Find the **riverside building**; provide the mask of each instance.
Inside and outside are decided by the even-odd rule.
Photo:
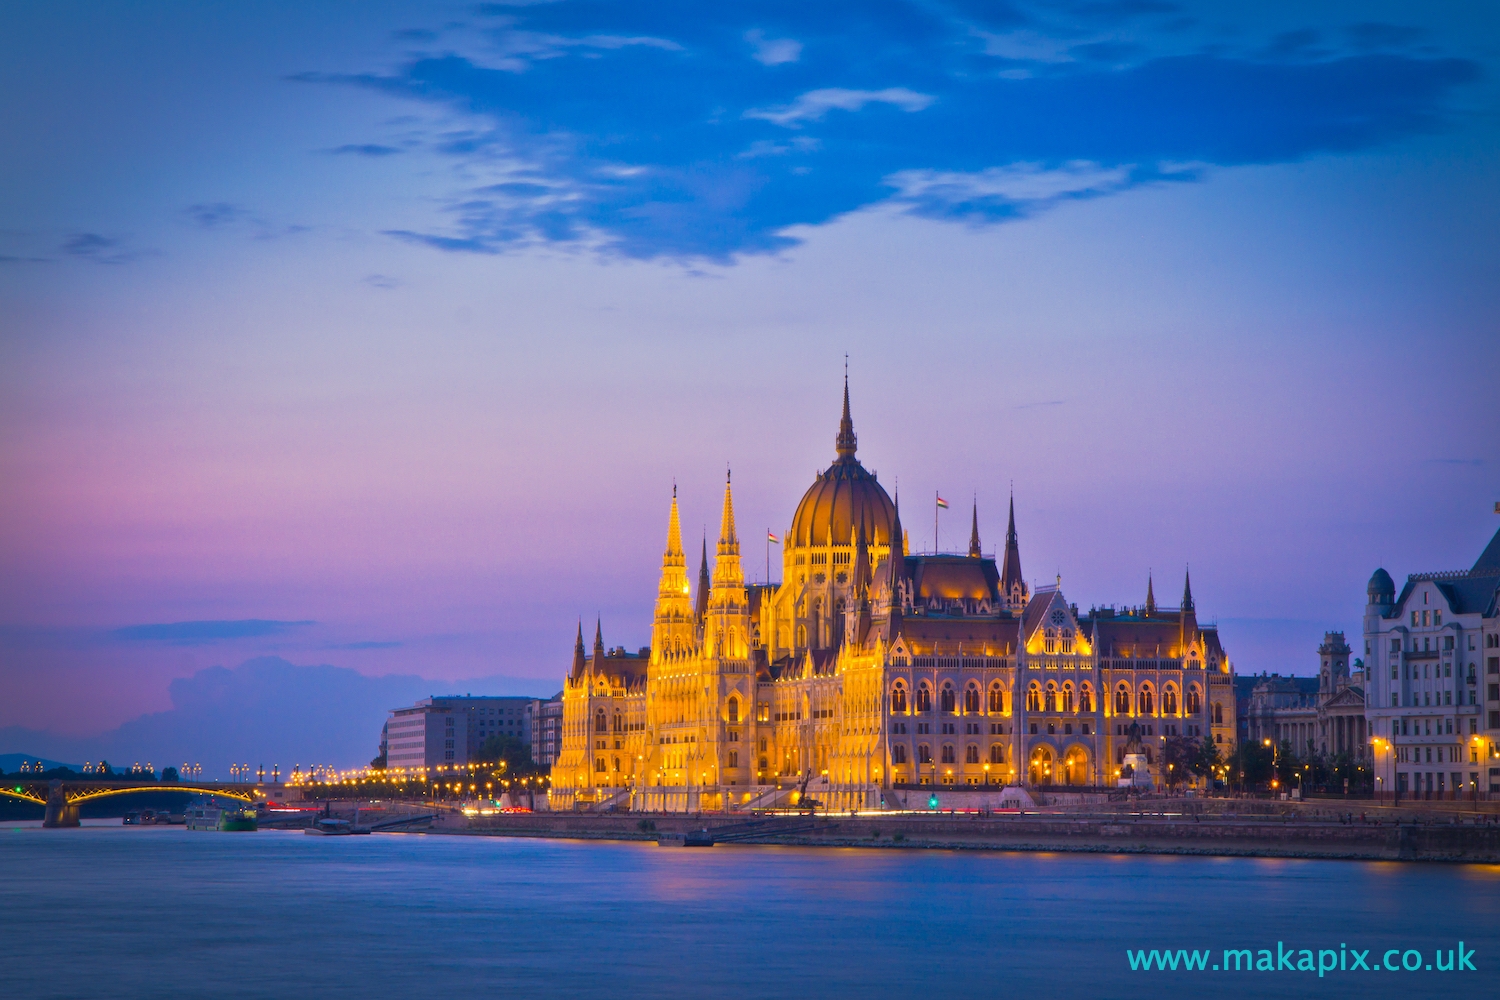
[[[499,734],[511,736],[531,746],[531,697],[426,697],[410,707],[391,710],[385,725],[384,738],[388,768],[409,770],[461,765],[480,760],[480,747],[490,735]]]
[[[1470,570],[1410,574],[1398,595],[1391,575],[1383,568],[1375,570],[1367,586],[1364,638],[1368,680],[1367,714],[1374,748],[1377,782],[1387,791],[1449,798],[1472,792],[1500,793],[1500,618],[1496,614],[1500,591],[1500,534],[1499,530]]]
[[[1004,549],[999,558],[982,553],[975,512],[967,553],[912,555],[897,504],[858,459],[846,383],[835,460],[807,490],[781,540],[782,583],[752,586],[744,581],[731,484],[726,482],[716,556],[710,572],[705,542],[695,588],[689,576],[674,489],[649,649],[606,649],[599,625],[588,655],[580,625],[563,693],[562,751],[552,769],[551,806],[686,811],[784,804],[804,794],[833,809],[880,807],[888,789],[927,786],[1035,785],[1114,786],[1133,722],[1138,724],[1152,779],[1160,782],[1160,747],[1173,734],[1215,740],[1227,753],[1235,735],[1233,673],[1215,627],[1199,623],[1188,579],[1178,609],[1158,607],[1150,583],[1143,606],[1079,610],[1057,585],[1033,589],[1023,580],[1013,501]]]

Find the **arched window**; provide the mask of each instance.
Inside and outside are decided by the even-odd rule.
[[[1143,687],[1139,694],[1138,700],[1139,714],[1148,716],[1154,714],[1154,699],[1152,690],[1148,687]]]
[[[605,734],[608,730],[608,720],[605,712],[602,708],[596,711],[595,728],[596,732]]]
[[[1061,694],[1061,703],[1060,710],[1064,712],[1073,712],[1074,703],[1073,690],[1071,684],[1064,684]]]
[[[951,684],[945,682],[941,692],[941,711],[947,713],[953,713],[955,710],[955,694]]]
[[[1187,692],[1185,701],[1186,705],[1186,713],[1189,715],[1197,715],[1201,710],[1201,702],[1198,690],[1195,688],[1190,688]]]
[[[1093,711],[1092,702],[1092,690],[1086,683],[1080,690],[1079,707],[1080,712],[1088,713]]]
[[[898,765],[903,765],[907,763],[908,757],[907,747],[902,744],[897,744],[892,746],[892,763]]]
[[[1027,688],[1026,699],[1026,708],[1028,712],[1037,712],[1041,711],[1041,694],[1040,687],[1034,682]]]
[[[1163,690],[1162,706],[1164,715],[1172,716],[1177,714],[1177,697],[1175,688],[1168,686]]]
[[[931,690],[924,681],[916,690],[916,711],[919,713],[927,713],[931,711]]]
[[[1004,764],[1004,748],[1002,744],[996,743],[991,745],[989,755],[989,760],[992,765]]]
[[[1130,697],[1128,687],[1122,683],[1117,689],[1115,699],[1115,715],[1129,715],[1130,705]]]
[[[923,766],[932,762],[930,746],[926,744],[919,744],[918,749],[918,763]]]
[[[965,689],[964,710],[966,714],[977,714],[980,710],[980,704],[981,700],[979,690],[976,686],[971,684]]]
[[[595,772],[602,773],[606,772],[606,762],[604,757],[598,757],[595,762]]]
[[[1221,703],[1214,703],[1213,708],[1213,723],[1217,725],[1223,725],[1223,712]]]
[[[1003,689],[997,684],[990,688],[988,702],[989,712],[998,714],[1004,712],[1003,697]]]
[[[728,701],[728,721],[736,724],[739,720],[739,699],[732,695]]]
[[[1049,682],[1045,691],[1045,711],[1050,712],[1057,710],[1057,693],[1055,685]]]
[[[966,764],[979,764],[979,749],[977,745],[973,744],[969,744],[966,748]]]
[[[798,649],[803,649],[807,647],[807,630],[805,625],[798,625],[796,629],[796,645]]]
[[[945,764],[950,764],[955,763],[955,755],[953,745],[949,744],[943,744],[941,751],[941,762]]]
[[[1044,631],[1044,646],[1045,652],[1050,654],[1056,652],[1057,630],[1047,627]]]
[[[905,686],[898,682],[893,688],[891,696],[891,711],[894,713],[905,713],[907,710],[907,696]]]

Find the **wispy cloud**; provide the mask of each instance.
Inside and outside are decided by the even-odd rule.
[[[752,58],[768,67],[797,62],[800,58],[803,46],[801,42],[787,38],[769,38],[759,29],[753,29],[745,34],[745,38],[752,46]]]
[[[785,126],[820,120],[831,110],[858,112],[870,104],[888,104],[907,112],[922,111],[931,105],[936,98],[902,87],[891,87],[876,91],[839,88],[822,88],[802,94],[789,104],[779,107],[746,110],[744,118],[761,119]]]
[[[370,143],[364,144],[347,144],[332,148],[328,151],[335,155],[354,155],[377,158],[395,155],[400,153],[401,149],[394,146]]]
[[[66,238],[61,248],[63,252],[69,255],[101,264],[117,265],[157,255],[159,251],[151,249],[131,249],[122,238],[109,237],[96,233],[77,233]]]
[[[398,287],[400,283],[398,279],[386,275],[378,274],[371,274],[362,279],[363,283],[375,288],[385,290],[389,290]]]
[[[361,650],[390,649],[402,647],[403,643],[399,641],[372,641],[360,641],[331,645],[325,648],[341,650]]]
[[[310,621],[287,621],[248,619],[244,620],[210,620],[128,626],[114,630],[109,634],[114,639],[126,641],[165,642],[177,645],[202,645],[238,639],[263,637],[282,634],[317,623]]]
[[[1048,407],[1064,405],[1065,401],[1060,399],[1025,403],[1014,406],[1014,409],[1021,410],[1044,407]]]

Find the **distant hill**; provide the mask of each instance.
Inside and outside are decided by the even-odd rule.
[[[29,763],[34,767],[39,760],[42,764],[44,770],[62,767],[81,772],[82,764],[68,764],[52,760],[32,754],[12,754],[0,754],[0,771],[7,773],[17,773],[24,763]]]

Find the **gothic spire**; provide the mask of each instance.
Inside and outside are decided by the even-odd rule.
[[[863,598],[867,593],[870,583],[870,564],[868,543],[862,521],[858,526],[855,542],[855,552],[852,582],[853,593],[856,600]]]
[[[1184,590],[1181,607],[1184,612],[1194,610],[1195,606],[1191,592],[1190,575],[1190,570],[1185,570],[1185,579]]]
[[[1013,593],[1018,587],[1023,598],[1027,590],[1022,572],[1014,512],[1014,498],[1012,493],[1009,504],[1009,516],[1004,559],[1000,583],[1002,594],[1007,601],[1013,601]]]
[[[694,609],[696,618],[701,621],[706,611],[711,583],[706,553],[706,531],[703,541],[697,592],[695,596]]]
[[[740,560],[740,547],[736,529],[730,477],[726,474],[726,484],[721,522],[721,530],[716,549],[716,558],[713,575],[713,585],[716,590],[724,587],[735,588],[743,587],[743,575]]]
[[[596,657],[602,655],[604,648],[602,637],[602,618],[596,621],[596,634],[594,640],[594,653]]]
[[[585,650],[580,617],[578,625],[577,636],[575,644],[571,676],[575,680],[582,676],[585,669],[586,661]]]
[[[847,370],[845,376],[842,414],[838,435],[836,439],[836,449],[839,461],[853,461],[856,452],[857,440],[853,427],[850,409]]]
[[[1145,609],[1146,614],[1149,615],[1156,611],[1152,576],[1148,571],[1148,590],[1146,598]]]
[[[975,558],[981,557],[981,549],[977,523],[977,497],[974,502],[971,526],[971,535],[969,543],[969,556]]]

